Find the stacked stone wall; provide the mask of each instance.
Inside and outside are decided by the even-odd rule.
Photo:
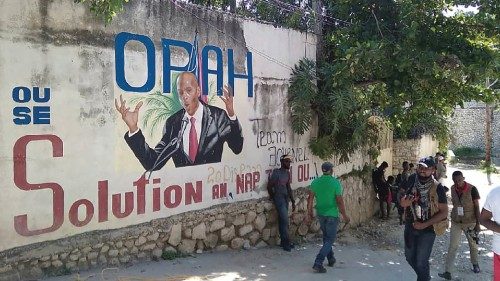
[[[414,164],[418,161],[419,157],[420,145],[420,139],[407,139],[403,140],[399,139],[395,139],[393,143],[393,164],[392,175],[398,175],[402,170],[402,162],[407,161],[410,163],[414,163]]]
[[[450,119],[450,126],[451,134],[450,149],[455,149],[461,147],[469,147],[485,149],[485,110],[485,106],[480,104],[476,104],[465,108],[456,108],[454,114]],[[493,111],[492,133],[493,135],[492,151],[496,157],[500,157],[500,110]]]
[[[402,170],[402,162],[407,161],[414,164],[418,163],[419,159],[423,157],[429,156],[433,156],[437,152],[438,148],[438,141],[429,136],[430,135],[425,135],[420,138],[416,139],[394,139],[393,144],[393,162],[392,175],[398,175]],[[386,176],[390,175],[386,173]]]

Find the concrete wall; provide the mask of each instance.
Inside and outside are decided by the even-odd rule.
[[[450,145],[450,149],[454,149],[460,147],[471,147],[485,149],[485,105],[482,103],[471,102],[465,104],[464,108],[456,108],[454,113],[450,120],[450,128],[452,133]],[[500,157],[500,111],[496,110],[493,113],[492,132],[493,136],[492,151],[497,157]]]
[[[170,250],[189,252],[208,249],[276,244],[276,221],[266,193],[267,173],[279,165],[279,157],[284,153],[293,154],[292,187],[296,192],[300,207],[293,219],[292,234],[302,237],[318,232],[317,224],[309,226],[303,224],[305,188],[317,176],[322,160],[313,156],[308,149],[309,132],[301,136],[294,134],[290,128],[287,90],[291,67],[303,57],[315,58],[315,36],[244,20],[192,6],[175,6],[167,1],[131,1],[108,27],[93,17],[84,6],[65,0],[39,0],[35,1],[0,1],[0,91],[4,96],[0,113],[0,193],[0,226],[0,277],[23,279],[37,278],[46,273],[62,273],[99,265],[114,265],[142,259],[158,258],[162,252]],[[167,80],[176,78],[174,68],[187,66],[196,29],[199,33],[199,47],[204,73],[208,73],[209,104],[225,109],[224,103],[214,95],[218,92],[217,77],[231,84],[232,73],[242,76],[234,79],[234,108],[244,138],[242,151],[235,153],[224,143],[221,161],[191,166],[175,167],[172,160],[149,178],[142,177],[144,169],[124,140],[127,127],[114,107],[114,101],[122,95],[132,109],[141,100],[145,102],[139,113],[139,124],[147,142],[154,147],[163,136],[164,119],[155,127],[145,116],[161,117],[176,89]],[[376,210],[374,196],[369,179],[349,176],[349,171],[362,169],[372,159],[360,150],[351,157],[351,162],[342,164],[333,158],[335,176],[346,175],[343,180],[348,211],[354,225],[371,217]],[[155,93],[160,93],[162,104],[151,102]],[[119,43],[122,38],[133,39],[120,48]]]

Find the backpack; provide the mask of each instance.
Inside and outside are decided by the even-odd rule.
[[[430,202],[431,208],[431,216],[432,216],[439,211],[438,207],[439,201],[438,203],[437,187],[439,183],[435,181],[434,181],[429,191]],[[449,221],[447,216],[445,219],[437,223],[433,224],[434,232],[439,236],[443,235],[449,227]]]

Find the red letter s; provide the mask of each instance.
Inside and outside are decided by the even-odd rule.
[[[27,135],[20,138],[15,144],[13,149],[14,165],[14,182],[19,189],[27,191],[51,188],[52,189],[53,199],[53,224],[49,227],[37,230],[29,230],[27,223],[27,214],[19,215],[14,217],[14,225],[16,232],[23,236],[32,236],[50,232],[57,230],[62,224],[64,220],[64,190],[58,183],[49,183],[31,184],[26,181],[26,148],[28,143],[32,141],[47,140],[52,143],[53,153],[53,157],[63,157],[63,143],[61,139],[54,135]]]

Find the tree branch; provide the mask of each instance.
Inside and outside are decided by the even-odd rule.
[[[377,29],[378,29],[380,34],[383,39],[384,37],[380,28],[378,20],[374,12],[373,13],[373,9],[372,8],[371,12],[374,17],[376,21]]]
[[[488,89],[494,86],[499,80],[500,79],[496,79],[496,80],[492,82],[492,83],[487,86]]]

